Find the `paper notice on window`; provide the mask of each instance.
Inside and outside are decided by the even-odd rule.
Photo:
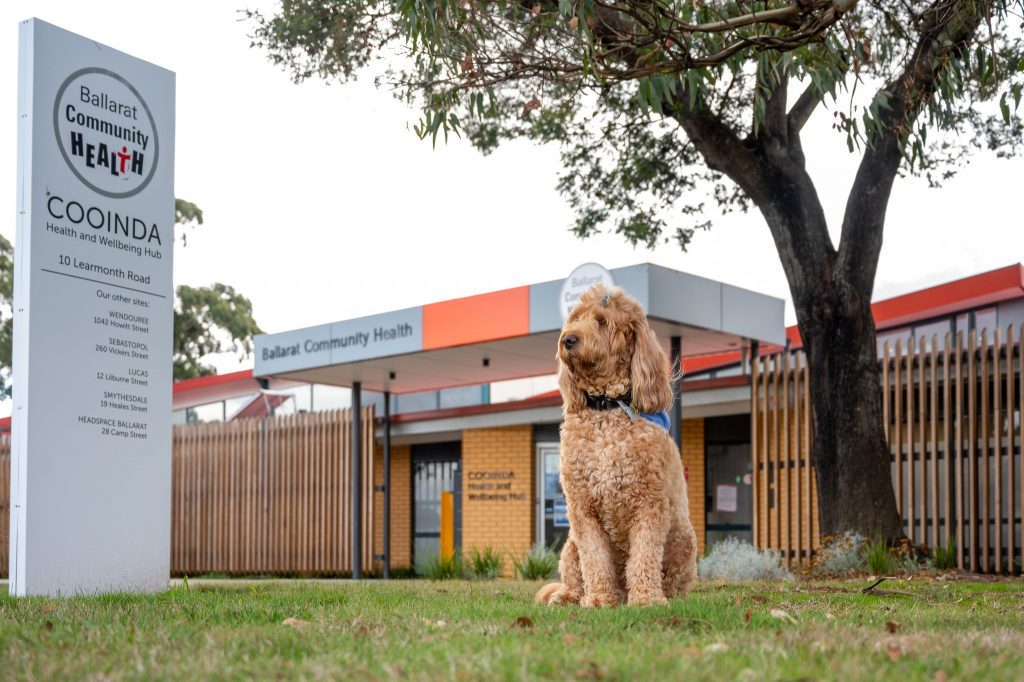
[[[553,526],[557,528],[569,528],[570,525],[567,514],[567,503],[563,500],[555,500],[553,507]]]
[[[737,487],[734,485],[718,485],[716,488],[716,511],[723,512],[737,512]]]

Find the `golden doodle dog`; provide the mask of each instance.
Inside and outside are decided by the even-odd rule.
[[[548,604],[578,603],[585,607],[611,606],[622,603],[639,606],[667,603],[667,597],[686,594],[696,574],[696,536],[688,515],[688,499],[680,453],[668,431],[667,413],[673,398],[669,360],[649,326],[640,303],[620,290],[597,285],[586,292],[568,317],[560,336],[557,354],[564,418],[561,433],[561,482],[565,493],[570,530],[559,564],[561,582],[547,585],[538,592],[536,601]]]

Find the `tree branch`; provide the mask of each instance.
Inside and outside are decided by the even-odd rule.
[[[789,122],[786,111],[788,78],[781,72],[768,97],[764,132],[745,141],[722,119],[713,113],[699,94],[691,100],[689,88],[685,80],[676,75],[679,94],[670,101],[662,100],[661,109],[681,126],[710,169],[727,175],[756,203],[766,219],[791,286],[821,278],[812,276],[831,269],[835,256],[823,210],[812,182],[803,165],[802,155],[793,156],[788,141]],[[597,17],[592,28],[595,40],[610,49],[614,49],[628,71],[646,67],[636,46],[628,39],[636,34],[636,24],[640,19],[620,6],[599,2],[595,4]],[[842,3],[815,3],[818,7],[828,5],[825,15],[843,12]],[[804,299],[815,294],[802,286],[793,290],[794,297]]]
[[[876,94],[876,101],[886,100],[886,107],[879,109],[877,132],[869,139],[849,197],[844,217],[837,266],[847,282],[869,297],[873,287],[881,245],[886,210],[892,187],[902,159],[902,147],[909,135],[911,125],[936,90],[943,72],[957,52],[965,48],[978,29],[983,17],[976,0],[936,0],[922,15],[921,38],[904,70]]]
[[[662,15],[670,20],[670,30],[691,33],[697,32],[710,33],[723,32],[757,24],[794,25],[799,26],[807,17],[819,12],[829,23],[833,23],[857,4],[858,0],[795,0],[790,4],[780,8],[754,11],[744,15],[732,17],[723,17],[720,21],[694,24],[681,21],[665,10]],[[612,6],[598,0],[596,4],[608,7]]]
[[[718,117],[698,105],[692,108],[687,105],[688,95],[684,85],[683,92],[673,104],[663,103],[664,110],[678,122],[710,168],[728,176],[751,198],[761,211],[772,235],[795,300],[815,295],[811,291],[796,289],[796,283],[812,281],[811,273],[829,269],[836,253],[828,233],[824,213],[812,182],[802,165],[794,162],[786,147],[772,143],[774,150],[767,149],[763,140],[744,142]]]
[[[772,90],[771,94],[766,103],[764,126],[768,136],[775,138],[782,147],[788,147],[788,131],[786,108],[788,93],[789,76],[782,72],[779,76],[779,81]]]
[[[812,82],[806,87],[792,107],[788,115],[788,130],[791,138],[799,134],[810,117],[821,101],[820,94]]]
[[[801,167],[805,167],[806,160],[802,147],[801,130],[821,101],[821,95],[812,82],[802,92],[786,117],[789,151],[791,159]]]

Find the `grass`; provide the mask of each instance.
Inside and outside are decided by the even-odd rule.
[[[544,580],[554,578],[557,574],[560,554],[555,546],[546,546],[537,542],[521,560],[513,559],[513,568],[516,576],[526,580]]]
[[[894,557],[890,551],[890,546],[885,540],[877,539],[868,544],[865,549],[866,559],[869,570],[876,575],[888,575],[895,572],[896,569]]]
[[[531,603],[539,583],[499,581],[325,583],[272,581],[200,583],[151,596],[118,595],[60,600],[0,596],[0,669],[3,679],[356,679],[467,680],[576,679],[833,679],[854,680],[1023,679],[1024,671],[1024,581],[973,583],[919,580],[883,582],[888,595],[862,595],[863,581],[728,584],[700,583],[690,597],[649,609],[584,610],[577,607],[545,608]]]
[[[500,553],[492,547],[475,548],[470,551],[468,563],[473,578],[480,580],[492,580],[497,578],[501,573],[504,562]]]
[[[445,557],[438,553],[427,555],[417,560],[415,570],[418,575],[433,580],[451,580],[466,577],[467,569],[461,552],[454,552],[451,556]]]
[[[955,568],[958,553],[957,550],[956,536],[951,535],[948,540],[945,546],[939,545],[934,548],[934,567],[939,570],[949,570]]]

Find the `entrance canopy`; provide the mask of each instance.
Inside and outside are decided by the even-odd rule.
[[[363,389],[401,394],[551,374],[557,371],[555,352],[561,324],[559,300],[563,279],[545,282],[364,317],[256,337],[254,376],[342,386],[360,382]],[[617,285],[641,303],[657,336],[667,349],[671,337],[680,336],[683,357],[737,350],[747,341],[785,344],[784,300],[647,263],[611,270]]]

